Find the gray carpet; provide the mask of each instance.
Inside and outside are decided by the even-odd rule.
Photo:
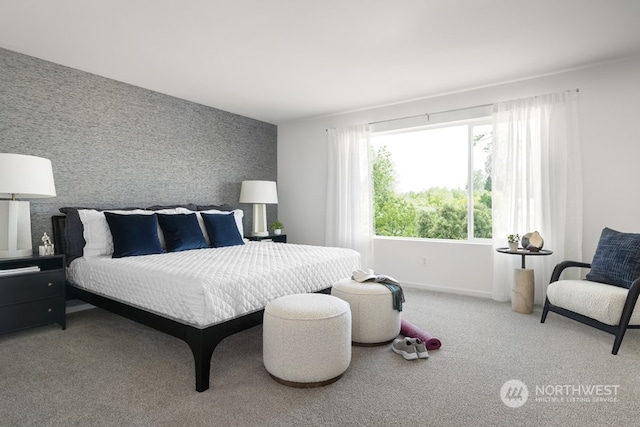
[[[340,381],[317,389],[293,389],[272,381],[261,363],[261,325],[223,340],[214,353],[210,390],[203,393],[195,392],[193,360],[186,343],[97,308],[70,314],[66,332],[53,325],[0,336],[0,424],[28,426],[115,426],[119,425],[152,426],[267,426],[338,425],[342,426],[503,425],[637,425],[640,396],[640,331],[629,330],[617,357],[610,354],[613,336],[551,313],[544,325],[539,323],[540,307],[531,316],[512,312],[509,304],[464,296],[406,289],[405,318],[442,339],[443,348],[431,352],[428,360],[406,361],[387,347],[354,347],[351,365]],[[543,396],[536,389],[552,390],[601,385],[617,391],[616,401],[599,401],[573,392]],[[518,408],[507,407],[501,399],[501,385],[514,378],[526,384],[530,398]]]

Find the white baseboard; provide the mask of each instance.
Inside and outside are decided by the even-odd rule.
[[[473,290],[455,288],[445,287],[435,285],[421,284],[423,283],[404,282],[400,282],[403,287],[416,289],[436,291],[438,292],[458,294],[490,299],[492,298],[492,293],[490,292],[477,291]]]

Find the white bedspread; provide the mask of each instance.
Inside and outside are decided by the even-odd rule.
[[[312,292],[329,287],[335,282],[351,275],[352,271],[359,268],[360,257],[357,252],[347,249],[265,242],[250,242],[245,245],[113,259],[106,256],[94,258],[79,258],[73,261],[66,272],[68,281],[80,288],[201,328],[261,309],[271,300],[288,294]]]

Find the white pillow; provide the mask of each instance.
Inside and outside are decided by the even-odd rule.
[[[86,242],[83,251],[83,257],[88,258],[102,256],[111,256],[113,252],[113,242],[111,232],[103,212],[91,209],[79,209],[78,213],[84,227],[83,236]],[[109,210],[105,211],[118,214],[129,215],[134,214],[151,215],[155,213],[168,214],[175,214],[188,213],[189,211],[184,208],[177,208],[152,211],[139,209],[131,210]],[[166,248],[165,239],[158,225],[158,236],[163,249]]]
[[[82,255],[86,258],[103,256],[108,255],[110,256],[113,252],[113,242],[111,233],[103,211],[99,211],[91,209],[79,209],[78,213],[83,225],[83,236],[85,240],[85,244]],[[139,209],[126,211],[116,210],[109,210],[108,212],[127,215],[132,214],[151,214],[154,212]]]
[[[243,225],[243,210],[239,209],[234,210],[230,211],[212,210],[200,211],[194,212],[197,214],[197,218],[199,225],[206,240],[209,245],[211,244],[201,213],[212,214],[218,214],[227,215],[233,213],[237,228],[241,236],[244,238]],[[192,210],[188,212],[193,212]]]

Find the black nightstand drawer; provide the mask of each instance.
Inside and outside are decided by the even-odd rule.
[[[40,300],[0,307],[0,333],[5,333],[27,328],[57,322],[64,328],[64,316],[65,304],[64,299],[58,298],[49,298]]]
[[[30,257],[0,260],[0,270],[5,270],[0,276],[0,334],[52,323],[58,323],[64,330],[66,327],[65,300],[65,289],[66,283],[64,255],[45,256],[41,257],[35,255]],[[26,267],[38,267],[39,271],[25,273],[13,274],[10,270]]]
[[[0,306],[20,302],[63,295],[65,283],[65,274],[61,271],[44,271],[36,273],[30,273],[0,278]],[[10,278],[10,280],[5,279]]]

